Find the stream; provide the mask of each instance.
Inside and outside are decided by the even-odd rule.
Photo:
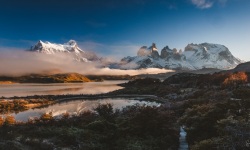
[[[179,149],[177,150],[188,150],[188,144],[186,140],[186,134],[187,134],[183,128],[184,127],[180,127],[180,134],[179,143],[180,141]]]

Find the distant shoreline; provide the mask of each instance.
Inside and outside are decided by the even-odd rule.
[[[16,97],[18,96],[10,97],[4,97],[0,98],[0,101],[4,99],[7,100],[18,100],[22,99],[26,100],[33,99],[47,99],[53,101],[59,102],[71,100],[88,99],[96,99],[113,98],[137,98],[135,97],[142,98],[147,98],[152,99],[157,101],[161,101],[159,97],[155,95],[148,95],[142,94],[144,95],[136,94],[123,94],[115,95],[108,93],[104,93],[106,94],[79,94],[61,95],[38,95],[28,96],[24,96]]]
[[[8,81],[0,81],[0,85],[3,84],[14,84],[16,82]]]

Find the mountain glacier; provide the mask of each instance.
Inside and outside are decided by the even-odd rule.
[[[222,45],[216,44],[207,43],[197,44],[189,44],[185,47],[184,51],[180,50],[179,51],[175,48],[171,49],[167,46],[162,49],[160,55],[155,43],[153,43],[151,47],[144,46],[139,49],[136,56],[132,57],[129,56],[122,59],[120,65],[120,69],[129,69],[152,68],[162,68],[178,70],[196,70],[206,68],[214,68],[226,70],[227,69],[231,69],[238,65],[243,62],[232,55],[228,48]]]
[[[95,53],[91,52],[86,52],[79,48],[76,42],[77,41],[71,40],[66,43],[62,44],[51,43],[46,41],[46,42],[39,40],[37,44],[31,47],[30,51],[38,52],[41,53],[48,54],[52,55],[60,53],[67,53],[73,57],[76,61],[83,62],[95,61],[99,59],[96,55]]]

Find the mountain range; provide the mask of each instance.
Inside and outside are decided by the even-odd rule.
[[[162,49],[160,55],[155,43],[153,43],[151,47],[144,46],[139,49],[137,53],[137,56],[131,57],[130,56],[123,58],[120,65],[122,69],[129,69],[152,68],[162,68],[178,70],[196,70],[206,68],[212,68],[221,69],[225,70],[234,68],[234,67],[243,62],[239,59],[233,56],[227,47],[217,44],[206,43],[198,44],[189,44],[185,47],[184,51],[180,50],[179,51],[175,48],[171,49],[167,46]]]
[[[147,46],[143,46],[138,50],[137,55],[132,57],[130,56],[125,57],[119,62],[111,62],[107,64],[103,61],[104,59],[97,57],[96,53],[83,51],[74,40],[70,40],[70,41],[64,44],[57,44],[48,42],[44,42],[40,40],[37,44],[31,47],[30,51],[35,52],[48,54],[53,55],[60,53],[66,53],[70,55],[74,60],[82,62],[98,62],[102,66],[107,66],[111,68],[122,69],[131,69],[154,68],[161,68],[177,70],[197,70],[207,68],[212,68],[226,70],[231,69],[235,67],[243,61],[233,56],[229,49],[223,45],[217,44],[206,43],[198,44],[189,44],[185,47],[184,51],[174,48],[172,49],[167,46],[162,49],[160,53],[159,53],[155,43],[148,47]]]

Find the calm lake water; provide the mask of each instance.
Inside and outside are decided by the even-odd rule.
[[[76,115],[80,113],[88,110],[92,110],[100,104],[104,104],[109,103],[113,104],[113,108],[117,109],[121,109],[123,107],[133,105],[137,103],[140,105],[159,106],[160,104],[155,102],[141,101],[137,99],[133,98],[134,99],[128,98],[116,98],[110,99],[112,98],[105,98],[107,99],[93,100],[77,100],[65,102],[49,106],[49,107],[37,109],[32,109],[22,112],[16,114],[12,114],[18,122],[19,121],[24,121],[24,122],[28,120],[28,118],[40,117],[43,114],[52,112],[53,117],[57,117],[67,112],[71,115]]]
[[[39,95],[46,95],[51,94],[55,95],[66,94],[96,94],[105,93],[123,88],[117,85],[118,84],[128,82],[119,80],[117,81],[91,82],[83,83],[67,83],[45,84],[18,84],[0,85],[0,96],[10,97],[15,96]],[[155,102],[149,102],[141,101],[135,98],[105,98],[107,99],[93,100],[77,100],[59,103],[45,108],[36,109],[32,109],[22,112],[15,114],[16,113],[10,114],[14,116],[17,121],[26,121],[30,118],[39,117],[43,114],[52,112],[53,116],[57,117],[61,115],[67,111],[70,115],[76,115],[80,113],[88,110],[92,110],[99,104],[111,103],[115,109],[120,109],[123,107],[136,104],[137,103],[141,105],[145,104],[152,106],[158,106],[159,104]]]
[[[0,97],[4,96],[5,97],[19,96],[38,95],[54,95],[73,94],[96,94],[105,93],[116,90],[121,89],[123,88],[119,86],[116,85],[122,83],[126,82],[128,81],[121,80],[117,80],[115,81],[94,82],[80,83],[65,83],[45,84],[0,84]]]

